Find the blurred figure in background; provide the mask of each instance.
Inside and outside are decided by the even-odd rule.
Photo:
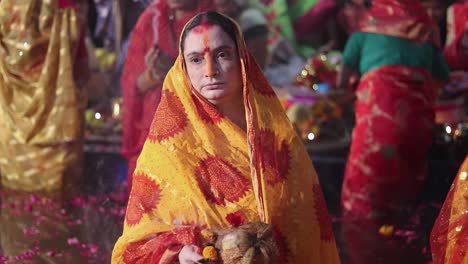
[[[314,49],[317,53],[330,51],[339,48],[341,42],[339,28],[336,21],[337,5],[337,0],[302,1],[298,0],[288,0],[291,10],[291,16],[293,20],[293,25],[295,34],[298,41],[308,45]],[[313,3],[313,5],[307,4],[308,2]]]
[[[450,6],[447,12],[447,37],[446,44],[444,50],[444,55],[448,63],[452,70],[459,70],[468,71],[468,1],[458,1],[451,6]]]
[[[153,116],[160,100],[162,84],[168,71],[173,64],[178,54],[178,45],[180,33],[188,20],[197,13],[208,10],[212,8],[211,0],[155,0],[141,15],[132,33],[128,49],[121,81],[123,100],[123,130],[122,155],[128,160],[128,173],[129,191],[131,187],[132,174],[136,165],[136,161],[146,139]]]
[[[421,252],[423,245],[412,245],[418,248],[413,248],[403,239],[392,235],[392,230],[403,227],[408,223],[427,175],[427,159],[432,140],[432,131],[434,124],[434,104],[437,88],[448,78],[449,70],[441,51],[437,26],[418,0],[374,0],[370,1],[354,1],[344,9],[344,13],[348,19],[344,20],[349,32],[353,32],[347,42],[342,61],[343,65],[338,78],[338,86],[343,89],[347,87],[351,76],[356,73],[361,76],[356,92],[355,110],[356,122],[353,132],[350,150],[345,169],[341,200],[344,219],[342,228],[352,263],[360,264],[369,263],[397,263],[404,259],[406,263],[427,263],[422,257],[414,252]]]
[[[441,34],[440,35],[441,45],[443,46],[445,44],[447,32],[446,29],[447,29],[446,20],[446,13],[447,9],[452,1],[453,0],[420,0],[422,4],[425,8],[429,15],[434,21],[437,24]]]
[[[59,252],[67,247],[67,240],[73,234],[64,216],[57,214],[63,206],[64,198],[70,198],[80,190],[82,175],[82,155],[84,109],[86,105],[85,88],[88,77],[87,57],[83,35],[83,16],[75,2],[70,0],[53,0],[49,1],[35,0],[25,1],[5,0],[0,2],[0,122],[2,126],[0,134],[0,167],[3,189],[0,197],[2,204],[0,211],[0,263],[85,263],[78,249],[60,259],[55,259],[52,252]],[[37,221],[37,214],[41,214],[43,221]],[[21,191],[35,192],[30,194]]]
[[[266,19],[260,9],[248,4],[248,0],[214,0],[217,11],[233,18],[239,23],[248,48],[253,55],[260,67],[263,69],[268,65],[268,40],[269,32]]]
[[[0,34],[1,38],[0,59],[0,122],[2,126],[0,137],[0,166],[3,187],[28,191],[57,191],[65,189],[67,194],[72,190],[77,190],[81,176],[84,108],[86,104],[85,92],[82,88],[87,80],[88,72],[86,50],[84,46],[82,24],[71,0],[49,1],[34,0],[26,1],[5,0],[0,2]]]
[[[366,1],[366,5],[354,4],[355,11],[347,24],[353,26],[354,31],[347,43],[343,56],[343,66],[339,77],[338,86],[345,88],[353,72],[358,72],[361,78],[356,94],[356,125],[353,132],[352,143],[346,167],[342,193],[342,204],[344,213],[366,218],[393,221],[399,211],[416,198],[427,174],[427,155],[432,139],[432,129],[434,122],[434,103],[436,87],[448,79],[449,70],[440,50],[440,40],[437,28],[418,0],[374,0]]]
[[[338,35],[337,32],[337,25],[334,21],[337,8],[335,0],[307,0],[303,1],[289,0],[263,0],[261,1],[265,6],[265,12],[268,20],[273,31],[271,39],[272,45],[280,45],[284,45],[280,38],[286,38],[292,45],[298,54],[304,57],[308,57],[320,51],[328,51],[336,48]]]

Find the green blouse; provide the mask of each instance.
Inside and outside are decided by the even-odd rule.
[[[446,62],[440,49],[434,46],[430,43],[417,43],[406,39],[377,33],[355,32],[350,37],[346,45],[343,57],[343,64],[359,71],[361,75],[372,69],[385,65],[394,65],[415,66],[423,67],[431,73],[435,79],[442,80],[447,80],[449,77],[449,67]]]

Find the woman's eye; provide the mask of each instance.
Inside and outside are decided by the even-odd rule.
[[[198,64],[202,62],[201,58],[197,57],[192,57],[190,60],[191,63]]]
[[[229,58],[229,54],[226,52],[221,52],[219,53],[218,54],[218,58],[226,59]]]

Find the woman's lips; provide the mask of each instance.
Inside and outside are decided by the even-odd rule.
[[[210,90],[213,89],[217,89],[226,84],[223,82],[214,82],[216,83],[205,84],[203,87],[203,88],[210,89]]]

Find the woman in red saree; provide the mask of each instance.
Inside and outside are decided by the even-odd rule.
[[[160,101],[162,83],[167,72],[178,54],[178,44],[180,32],[187,21],[197,13],[211,9],[211,0],[192,1],[188,0],[179,1],[173,0],[155,0],[141,15],[132,33],[121,81],[123,100],[123,130],[122,155],[128,160],[128,182],[131,190],[131,177],[136,165],[136,161],[145,141],[155,111]]]
[[[455,70],[461,70],[468,71],[468,1],[460,1],[450,6],[447,13],[447,39],[446,44],[444,50],[444,55],[452,71]]]
[[[342,203],[344,212],[366,218],[385,218],[385,216],[397,216],[396,212],[405,204],[415,199],[426,177],[426,160],[432,137],[431,131],[434,120],[433,104],[435,95],[434,79],[447,80],[449,71],[439,48],[439,37],[435,25],[418,0],[374,0],[367,6],[354,5],[360,16],[351,25],[356,32],[352,34],[347,44],[343,57],[343,67],[339,79],[340,86],[344,87],[353,71],[358,71],[362,78],[356,91],[357,99],[355,104],[356,118],[356,125],[353,132],[352,143],[346,167],[342,192]]]

